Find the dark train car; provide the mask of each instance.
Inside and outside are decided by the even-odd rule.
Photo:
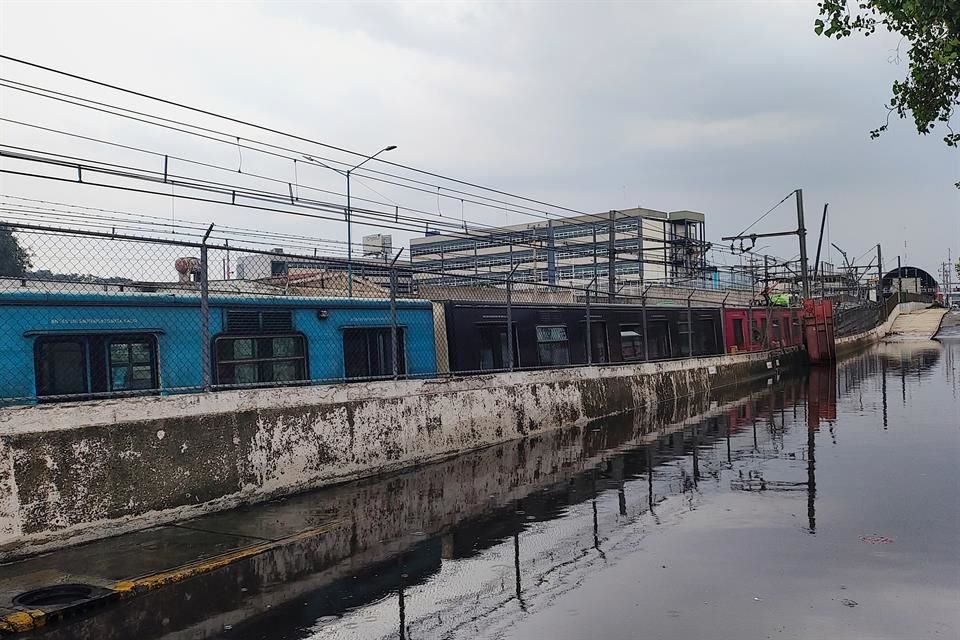
[[[782,348],[803,345],[802,310],[795,308],[770,306],[751,308],[726,308],[724,314],[725,349],[727,353],[758,351],[774,348]]]
[[[639,307],[593,304],[590,311],[590,361],[595,364],[657,360],[689,356],[691,352],[687,326],[687,310],[683,308],[648,307],[644,326],[644,311]],[[587,315],[583,305],[514,304],[511,312],[515,368],[557,367],[587,364]],[[458,372],[494,371],[509,367],[506,309],[504,305],[453,301],[444,303],[450,370]],[[694,356],[721,354],[723,342],[720,309],[697,309],[690,311],[693,326],[692,351]]]

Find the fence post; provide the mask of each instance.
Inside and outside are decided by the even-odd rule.
[[[393,259],[389,266],[390,296],[391,343],[392,367],[392,375],[394,380],[398,379],[398,358],[399,354],[398,343],[398,332],[397,309],[396,299],[397,285],[396,269],[395,265],[396,261],[401,255],[403,248],[402,248]]]
[[[206,244],[215,224],[210,224],[202,240],[200,258],[200,328],[201,350],[201,375],[202,387],[204,391],[211,391],[211,350],[209,326],[209,300],[208,277],[208,248]]]
[[[398,350],[397,337],[398,333],[397,320],[396,295],[396,270],[392,265],[390,268],[390,307],[391,329],[392,368],[392,374],[395,381],[398,377]]]
[[[647,317],[646,298],[649,287],[642,289],[641,294],[642,329],[643,344],[644,352],[644,362],[649,361],[648,331],[647,326]]]
[[[727,348],[726,347],[727,344],[726,339],[726,326],[725,322],[726,318],[725,308],[727,299],[729,295],[728,291],[721,302],[721,319],[720,323],[721,331],[721,347],[723,352],[726,353]]]
[[[585,326],[586,330],[586,337],[585,341],[586,345],[586,357],[588,365],[592,364],[592,344],[590,299],[590,291],[589,287],[585,290],[586,296],[585,298],[586,322]],[[594,280],[596,280],[596,276],[594,276]]]
[[[508,370],[512,372],[515,366],[514,359],[513,333],[512,328],[512,284],[513,270],[507,275],[506,292],[506,325],[508,353]]]
[[[693,358],[693,338],[692,315],[691,300],[693,293],[692,291],[687,297],[687,313],[688,335],[688,357]]]

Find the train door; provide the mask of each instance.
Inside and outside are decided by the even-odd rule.
[[[509,357],[508,342],[506,330],[506,324],[479,324],[478,328],[479,336],[479,370],[503,370],[509,368]],[[515,322],[514,325],[513,347],[514,357],[514,367],[521,366],[518,350],[518,343]]]
[[[669,321],[665,315],[652,315],[648,318],[647,329],[647,346],[649,353],[651,359],[661,359],[673,357],[670,325]]]
[[[609,356],[606,322],[591,321],[590,334],[591,332],[591,356],[593,364],[600,363],[605,363],[609,362]]]

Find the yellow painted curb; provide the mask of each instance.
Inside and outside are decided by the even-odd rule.
[[[301,540],[312,538],[327,533],[344,521],[333,520],[320,527],[303,531],[279,540],[256,544],[186,564],[166,571],[130,579],[118,581],[108,587],[111,597],[124,599],[196,576],[208,573],[231,565],[237,562]],[[0,634],[20,633],[37,629],[46,625],[48,618],[47,613],[41,610],[19,611],[0,617]]]
[[[44,612],[40,610],[30,610],[28,611],[20,611],[0,617],[0,631],[7,633],[18,633],[33,630],[44,626],[46,621]]]
[[[119,581],[108,587],[122,598],[127,598],[142,592],[153,590],[166,585],[180,582],[189,578],[211,572],[231,565],[237,562],[298,541],[319,536],[330,531],[337,525],[341,524],[342,520],[334,520],[320,527],[303,531],[288,537],[273,541],[253,545],[186,564],[169,570],[132,579]]]

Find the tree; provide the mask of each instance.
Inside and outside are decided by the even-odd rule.
[[[956,272],[958,276],[959,279],[960,277],[960,258],[958,258],[954,266]]]
[[[22,276],[31,266],[30,254],[25,248],[20,245],[19,241],[9,228],[0,226],[0,276]]]
[[[839,39],[850,36],[855,31],[870,36],[880,26],[902,35],[908,44],[909,72],[905,78],[894,82],[886,123],[870,132],[871,138],[879,137],[888,127],[890,113],[896,113],[901,119],[912,115],[918,132],[925,135],[931,132],[938,123],[943,123],[948,132],[943,141],[950,147],[960,146],[960,134],[951,129],[950,120],[956,107],[960,106],[960,0],[856,0],[852,3],[842,0],[822,0],[818,5],[821,16],[814,22],[816,34]]]

